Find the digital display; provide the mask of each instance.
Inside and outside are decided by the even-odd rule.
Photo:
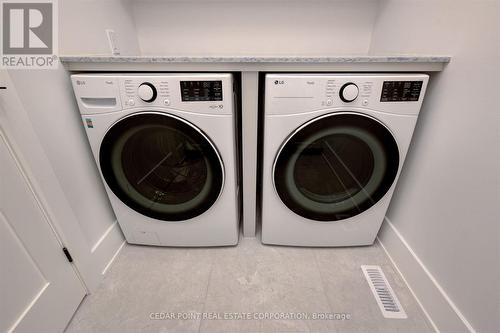
[[[399,102],[414,101],[418,101],[423,83],[423,81],[384,81],[382,91],[380,102]]]
[[[209,101],[223,101],[222,90],[222,81],[180,81],[181,95],[182,101],[186,102]]]

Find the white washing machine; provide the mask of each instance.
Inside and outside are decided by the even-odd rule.
[[[233,78],[230,74],[83,74],[72,76],[72,83],[90,145],[120,227],[129,243],[166,246],[220,246],[237,244],[239,223],[237,174],[236,123],[235,99],[233,89]]]
[[[265,100],[262,202],[262,243],[299,246],[351,246],[372,244],[382,223],[411,140],[428,81],[428,75],[414,74],[267,74],[265,81]]]

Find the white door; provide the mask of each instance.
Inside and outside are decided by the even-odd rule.
[[[63,252],[62,247],[27,177],[0,124],[0,332],[62,332],[85,295],[85,290],[74,269]]]

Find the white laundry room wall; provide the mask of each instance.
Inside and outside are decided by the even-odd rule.
[[[111,29],[115,31],[117,45],[119,46],[121,55],[137,55],[140,53],[135,25],[132,15],[132,0],[59,0],[59,42],[60,54],[71,55],[91,54],[96,55],[110,54],[110,48],[105,29]]]
[[[95,289],[107,268],[123,244],[124,239],[110,205],[88,144],[72,89],[69,74],[61,64],[57,70],[9,70],[9,76],[32,125],[24,130],[34,132],[41,145],[60,186],[67,200],[62,201],[50,195],[48,190],[45,200],[50,207],[69,205],[80,227],[81,236],[86,246],[80,246],[78,255],[86,264],[86,271],[97,272],[98,276],[83,275],[90,291]],[[139,52],[134,23],[130,18],[129,1],[111,0],[59,0],[59,54],[111,54],[104,29],[114,29],[117,34],[117,40],[123,54],[135,54]],[[74,232],[75,228],[69,226],[70,222],[60,218],[58,222],[62,232]],[[45,164],[30,167],[47,167]],[[74,261],[78,268],[79,262]],[[71,249],[72,243],[67,246]]]
[[[455,1],[383,0],[380,5],[379,14],[374,28],[370,50],[372,54],[412,53],[419,54],[443,54],[452,56],[452,60],[442,73],[432,75],[410,150],[381,234],[380,239],[441,332],[457,332],[471,330],[479,332],[497,332],[500,327],[499,315],[500,309],[500,225],[500,150],[500,103],[498,97],[500,90],[500,10],[498,1]]]
[[[143,55],[176,55],[207,56],[228,55],[245,56],[258,55],[262,56],[285,55],[315,55],[366,54],[369,47],[371,33],[377,10],[379,0],[348,1],[344,0],[309,0],[305,1],[287,0],[253,1],[249,0],[203,1],[177,1],[135,0],[133,4],[133,14],[138,33],[139,44]]]
[[[87,252],[93,259],[94,264],[99,267],[98,271],[102,272],[123,242],[123,237],[113,213],[91,154],[73,95],[68,73],[62,67],[57,70],[39,70],[35,71],[17,70],[8,71],[13,83],[19,95],[23,107],[26,111],[39,141],[48,159],[68,202],[55,201],[50,197],[44,199],[52,206],[69,204],[80,226],[81,236],[87,245]],[[68,222],[63,220],[58,222],[63,234]],[[67,247],[71,249],[71,242]]]

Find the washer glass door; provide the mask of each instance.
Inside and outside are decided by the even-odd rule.
[[[121,201],[139,213],[157,219],[168,221],[178,221],[185,220],[198,216],[210,208],[220,195],[223,185],[223,166],[222,161],[215,147],[210,141],[198,128],[182,119],[168,114],[151,112],[135,114],[124,118],[111,127],[104,137],[99,154],[102,173],[109,187]]]
[[[343,113],[334,113],[314,119],[302,126],[291,135],[281,148],[275,160],[273,173],[275,189],[285,205],[299,215],[312,220],[323,221],[337,221],[357,215],[373,206],[384,196],[391,186],[397,174],[399,163],[399,153],[397,143],[387,128],[375,119],[361,114]]]

